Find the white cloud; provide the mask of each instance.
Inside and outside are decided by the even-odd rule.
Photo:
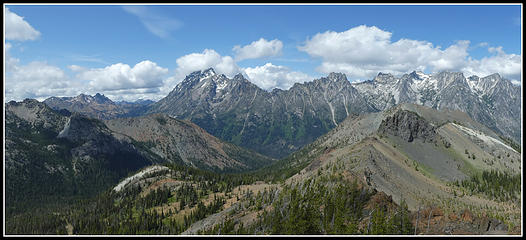
[[[175,78],[179,81],[183,80],[185,76],[192,72],[206,69],[211,67],[219,74],[224,74],[227,76],[231,77],[240,72],[240,69],[235,62],[232,57],[228,56],[222,56],[212,49],[206,49],[201,53],[192,53],[181,57],[176,60],[177,65]]]
[[[234,46],[233,50],[235,53],[235,57],[236,61],[240,61],[246,59],[251,59],[268,57],[275,56],[282,54],[283,43],[280,40],[276,39],[269,41],[261,37],[258,41],[255,41],[248,45],[242,47],[238,45]]]
[[[122,8],[127,12],[137,16],[146,28],[152,33],[157,36],[161,38],[165,38],[169,37],[171,32],[180,28],[183,24],[179,20],[169,17],[163,15],[157,12],[154,12],[150,9],[144,6],[135,6],[123,6]]]
[[[522,63],[522,59],[520,55],[512,54],[506,54],[502,49],[502,47],[489,47],[488,50],[489,52],[494,54],[493,56],[485,57],[479,60],[469,59],[465,67],[461,69],[464,72],[469,76],[472,75],[476,75],[482,77],[495,73],[499,73],[503,77],[507,79],[513,80],[516,82],[520,82],[521,76]]]
[[[279,88],[285,90],[289,89],[291,87],[296,83],[302,83],[306,81],[311,81],[314,79],[308,75],[304,73],[293,71],[286,67],[273,65],[272,63],[266,63],[265,65],[252,68],[248,67],[243,69],[249,80],[261,88],[267,90],[271,90],[275,88]]]
[[[41,35],[39,31],[35,30],[29,23],[24,20],[24,18],[12,12],[6,6],[5,11],[5,39],[8,40],[24,41],[29,40],[35,40]]]
[[[12,57],[10,53],[10,48],[11,50],[12,46],[9,42],[6,42],[5,45],[5,68],[6,72],[10,72],[15,71],[17,66],[19,62],[19,59]]]
[[[128,89],[118,90],[104,91],[104,95],[113,100],[114,101],[135,101],[139,99],[148,99],[157,101],[158,100],[166,96],[164,95],[159,94],[160,89],[158,88],[138,88],[136,89]],[[95,93],[94,91],[92,94]]]
[[[240,68],[231,56],[222,56],[212,49],[206,49],[201,53],[192,53],[181,57],[176,60],[177,66],[175,75],[164,80],[164,85],[161,89],[161,93],[167,94],[188,75],[193,72],[209,68],[213,68],[217,74],[224,74],[228,77],[232,77],[236,74],[243,73],[250,81],[263,89],[270,90],[274,88],[289,89],[294,83],[299,82],[311,81],[313,78],[304,73],[293,71],[283,66],[278,66],[268,63],[262,66]]]
[[[137,89],[135,88],[157,88],[161,86],[163,81],[164,76],[168,73],[168,69],[157,66],[156,63],[147,60],[136,64],[133,68],[127,64],[119,63],[108,66],[104,68],[97,68],[84,71],[77,74],[77,78],[89,81],[89,84],[92,89],[101,91],[110,90]],[[73,67],[73,69],[78,69],[77,67]]]
[[[5,92],[5,97],[6,101],[13,100],[22,100],[26,98],[34,98],[42,100],[50,96],[68,96],[78,94],[82,92],[82,86],[76,82],[71,81],[65,73],[59,68],[43,62],[34,61],[26,65],[16,65],[12,66],[11,71],[6,73]]]
[[[317,34],[313,37],[307,40],[303,46],[299,46],[298,49],[307,53],[311,56],[321,58],[323,63],[316,69],[322,73],[339,72],[344,72],[352,79],[370,79],[380,71],[399,74],[415,70],[426,71],[458,70],[465,66],[468,54],[467,49],[470,41],[459,41],[443,50],[429,42],[407,39],[401,39],[395,42],[391,41],[391,33],[380,29],[374,26],[370,27],[363,25],[342,32],[329,31]]]
[[[206,49],[201,53],[193,53],[182,56],[176,60],[177,66],[175,70],[175,75],[165,79],[161,91],[162,94],[167,94],[188,75],[193,72],[212,68],[219,74],[224,74],[229,77],[232,77],[236,74],[242,71],[231,56],[222,56],[213,49]]]

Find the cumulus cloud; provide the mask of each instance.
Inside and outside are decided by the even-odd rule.
[[[175,75],[170,77],[165,80],[164,85],[161,89],[161,93],[168,93],[189,74],[195,71],[203,70],[209,68],[213,68],[217,74],[224,74],[228,77],[233,77],[235,74],[242,73],[253,83],[265,90],[272,90],[273,88],[288,89],[296,82],[303,82],[312,80],[313,78],[301,72],[293,71],[286,67],[273,65],[271,62],[261,66],[242,68],[237,65],[235,60],[229,56],[222,56],[213,49],[206,49],[201,53],[192,53],[181,57],[176,60],[177,66]]]
[[[39,31],[35,30],[28,22],[24,20],[24,18],[12,12],[6,6],[5,11],[5,36],[6,40],[24,41],[31,40],[36,40],[41,35]]]
[[[147,60],[136,64],[133,68],[127,64],[119,63],[108,66],[104,68],[95,68],[84,71],[77,74],[77,78],[81,79],[88,80],[91,88],[95,90],[117,90],[141,88],[157,88],[162,85],[164,76],[168,73],[168,69],[157,66],[156,63]],[[79,70],[76,66],[72,69]]]
[[[242,47],[238,45],[234,46],[233,50],[235,53],[235,57],[236,61],[239,61],[247,59],[251,59],[268,57],[281,55],[282,53],[283,44],[280,40],[276,39],[269,41],[261,37],[260,39]]]
[[[266,63],[265,65],[252,68],[248,67],[243,69],[245,73],[248,77],[250,81],[263,89],[267,90],[271,90],[275,88],[279,88],[284,90],[288,89],[293,86],[294,83],[302,83],[306,81],[311,81],[314,79],[307,74],[295,71],[292,71],[288,68],[284,66],[277,66],[270,63]]]
[[[126,89],[118,90],[104,91],[105,96],[106,96],[114,101],[135,101],[141,99],[148,99],[156,101],[166,96],[160,94],[160,88],[138,88],[136,89]]]
[[[22,100],[26,98],[35,98],[41,100],[51,96],[66,96],[80,94],[83,90],[82,85],[77,82],[71,81],[65,73],[58,67],[50,65],[45,62],[34,61],[26,65],[13,65],[10,72],[6,72],[5,89],[5,100]]]
[[[222,56],[213,49],[206,49],[201,53],[191,53],[178,58],[176,61],[177,65],[174,75],[165,79],[161,88],[161,94],[167,94],[188,75],[193,72],[212,68],[219,74],[224,74],[229,77],[232,77],[236,74],[241,72],[241,68],[239,67],[231,56]]]
[[[169,37],[172,31],[176,30],[182,26],[182,22],[178,20],[164,15],[157,12],[154,12],[150,9],[144,6],[123,6],[122,8],[127,12],[132,14],[138,17],[145,27],[152,33],[157,36],[161,38],[165,38]]]
[[[520,55],[512,54],[507,54],[503,51],[502,47],[489,47],[488,50],[489,52],[494,54],[493,56],[485,57],[479,60],[469,58],[466,65],[462,70],[467,75],[476,75],[482,77],[495,73],[499,73],[502,77],[515,81],[515,83],[520,82],[521,76],[522,63],[522,59]]]
[[[109,97],[115,101],[123,100],[130,101],[134,101],[138,99],[148,99],[157,100],[165,96],[160,91],[168,72],[166,68],[159,67],[156,63],[147,60],[139,63],[132,67],[126,64],[118,63],[102,68],[89,69],[81,66],[73,65],[68,66],[69,69],[77,73],[74,77],[68,76],[61,68],[50,65],[44,62],[32,62],[26,65],[13,64],[11,71],[6,72],[5,97],[6,101],[13,100],[22,100],[25,98],[34,98],[39,100],[43,100],[52,96],[75,96],[81,93],[93,95],[98,92],[102,93]]]
[[[19,59],[12,57],[10,53],[10,48],[11,50],[12,46],[9,42],[6,42],[5,45],[5,67],[6,72],[10,72],[15,71],[17,66],[19,63]]]
[[[176,60],[177,65],[176,72],[176,78],[180,80],[184,79],[184,77],[192,72],[206,69],[211,67],[217,72],[215,73],[224,74],[230,77],[240,72],[240,68],[237,65],[232,57],[228,56],[222,56],[213,49],[206,49],[201,53],[192,53],[181,57]]]
[[[299,51],[304,51],[313,57],[322,58],[322,64],[316,69],[322,73],[337,72],[343,72],[353,79],[370,79],[380,71],[399,74],[414,70],[429,71],[458,70],[465,66],[467,61],[469,41],[459,41],[443,50],[429,42],[407,39],[401,39],[395,42],[391,41],[392,33],[380,29],[374,26],[370,27],[363,25],[342,32],[329,31],[317,34],[306,41],[304,45],[298,47]]]

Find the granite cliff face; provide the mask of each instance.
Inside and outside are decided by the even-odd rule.
[[[268,156],[279,158],[287,155],[314,140],[334,127],[349,115],[375,111],[358,93],[343,74],[334,73],[325,78],[318,79],[304,84],[296,84],[287,91],[275,89],[271,92],[264,91],[247,80],[240,74],[230,79],[221,74],[216,74],[213,69],[191,73],[166,97],[153,104],[148,113],[165,113],[176,118],[190,120],[215,136],[243,147],[251,149]]]

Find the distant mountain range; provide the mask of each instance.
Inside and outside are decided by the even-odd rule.
[[[103,120],[106,119],[111,119],[120,117],[141,116],[147,108],[154,101],[148,100],[138,100],[134,102],[127,102],[123,101],[119,102],[114,102],[105,96],[99,93],[98,93],[93,96],[81,94],[75,97],[51,97],[44,100],[44,103],[53,109],[57,110],[62,109],[66,109],[72,112],[76,112],[81,113],[87,116]]]
[[[432,75],[427,75],[421,72],[414,72],[397,77],[390,74],[380,73],[372,80],[351,84],[342,73],[332,73],[325,77],[301,84],[297,83],[288,90],[275,89],[271,92],[265,91],[238,74],[231,79],[222,74],[217,74],[212,68],[191,73],[166,96],[157,102],[119,104],[113,102],[102,95],[98,94],[93,97],[84,95],[67,98],[50,98],[43,101],[54,109],[63,108],[101,119],[109,119],[155,113],[164,113],[178,119],[186,119],[198,125],[211,134],[223,140],[258,152],[269,157],[282,158],[308,144],[335,127],[348,116],[384,110],[401,103],[412,103],[439,109],[450,109],[465,112],[475,120],[485,125],[503,137],[520,144],[521,134],[521,95],[520,86],[514,85],[508,80],[501,78],[499,74],[493,74],[482,78],[475,76],[466,78],[460,72],[442,72]]]

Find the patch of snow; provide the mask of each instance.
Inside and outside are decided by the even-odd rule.
[[[428,75],[420,71],[416,72],[416,73],[421,80],[426,80],[430,78],[430,75]]]
[[[221,90],[225,88],[228,84],[228,82],[226,81],[220,81],[222,82],[218,82],[218,84],[216,86],[216,90]]]
[[[395,104],[398,104],[399,102],[399,96],[400,92],[399,91],[395,91],[391,90],[391,91],[393,94],[395,100]]]
[[[150,173],[167,169],[169,168],[164,166],[154,165],[156,166],[151,166],[146,168],[138,173],[125,179],[122,181],[116,186],[112,189],[116,192],[119,192],[123,187],[132,181],[136,179],[138,179],[149,173]]]
[[[452,123],[453,125],[467,134],[478,138],[486,143],[486,144],[491,145],[499,144],[515,152],[516,152],[514,149],[509,146],[505,144],[501,141],[490,136],[477,132],[474,130],[470,128],[465,127],[454,123]]]
[[[466,79],[469,86],[472,91],[477,92],[475,91],[480,91],[479,83],[480,81],[473,80],[469,80],[469,78]]]
[[[63,129],[61,130],[57,136],[59,138],[61,138],[65,136],[69,133],[71,117],[69,119],[68,117],[66,124],[65,124]]]
[[[200,77],[200,81],[204,80],[216,75],[215,71],[212,69],[210,69],[202,73],[205,75],[201,78]]]

